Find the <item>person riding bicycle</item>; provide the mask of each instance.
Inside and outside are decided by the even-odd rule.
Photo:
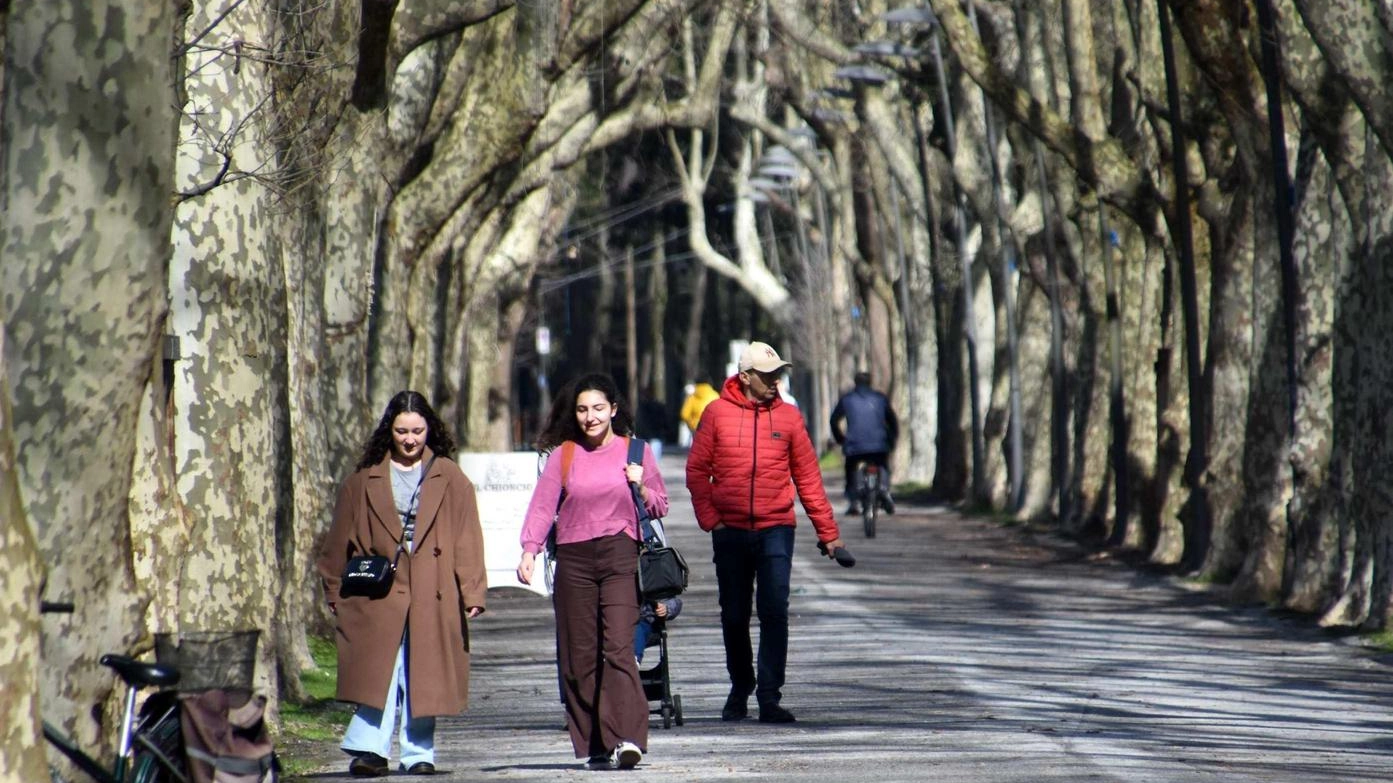
[[[861,463],[875,464],[882,472],[880,504],[887,513],[894,514],[894,505],[890,493],[890,478],[888,464],[889,452],[893,450],[898,436],[898,420],[887,397],[870,386],[871,378],[869,372],[861,371],[854,374],[854,388],[839,399],[831,415],[830,426],[834,438],[843,448],[845,467],[846,495],[849,501],[848,516],[860,513],[857,480],[857,469]]]

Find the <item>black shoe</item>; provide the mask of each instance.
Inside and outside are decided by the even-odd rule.
[[[845,514],[847,516],[855,516],[861,514],[859,504],[853,503],[847,507]]]
[[[748,717],[748,694],[743,695],[736,692],[732,691],[728,697],[722,710],[721,719],[727,722],[743,720]]]
[[[783,724],[792,723],[796,722],[796,718],[791,712],[777,704],[761,705],[758,721],[762,723]]]
[[[349,764],[349,773],[356,777],[382,777],[388,774],[388,763],[386,759],[373,753],[363,753],[354,757]]]
[[[880,505],[887,515],[893,515],[895,512],[895,505],[891,497],[887,495],[881,497]]]
[[[405,770],[406,774],[415,775],[436,775],[436,768],[432,763],[423,761],[412,764]]]

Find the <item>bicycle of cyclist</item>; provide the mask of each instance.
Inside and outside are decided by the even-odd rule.
[[[884,498],[881,483],[883,472],[880,466],[874,462],[867,460],[859,464],[857,474],[857,489],[856,496],[862,517],[864,534],[868,538],[874,538],[876,533],[876,522],[879,510],[888,496]]]
[[[847,516],[862,515],[867,537],[874,537],[875,518],[880,509],[893,515],[894,507],[890,495],[890,479],[887,460],[898,437],[898,421],[887,397],[882,393],[870,387],[870,375],[866,371],[855,374],[855,386],[839,399],[831,415],[830,426],[833,437],[842,446],[845,459],[846,493],[849,503]],[[869,494],[864,493],[867,465],[875,467],[876,490]]]
[[[127,691],[117,755],[110,769],[85,753],[47,721],[43,721],[43,734],[46,740],[93,780],[99,783],[188,783],[189,779],[185,770],[183,744],[177,698],[173,688],[179,681],[179,672],[172,666],[142,662],[121,654],[105,654],[99,661],[114,671],[127,686]],[[71,613],[74,607],[71,603],[41,602],[41,613]],[[140,710],[136,709],[136,693],[145,687],[162,689],[151,696]]]

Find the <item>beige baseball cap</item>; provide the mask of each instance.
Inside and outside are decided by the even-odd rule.
[[[766,343],[757,341],[753,341],[741,352],[738,363],[738,368],[741,372],[753,370],[763,373],[774,372],[786,367],[792,367],[791,363],[781,359],[773,347]]]

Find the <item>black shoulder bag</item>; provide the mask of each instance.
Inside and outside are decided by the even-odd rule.
[[[389,560],[385,555],[366,554],[353,557],[348,560],[341,578],[339,593],[342,598],[356,597],[383,598],[390,590],[396,569],[406,541],[410,540],[414,533],[416,509],[420,490],[435,460],[434,454],[424,468],[408,504],[408,512],[402,515],[403,533],[393,558]]]
[[[650,518],[637,485],[630,484],[635,505],[642,539],[638,557],[637,575],[640,596],[646,601],[660,600],[681,594],[687,587],[689,570],[685,560],[677,550],[667,545],[657,534],[650,523]],[[637,438],[629,438],[627,462],[642,465],[644,442]]]

